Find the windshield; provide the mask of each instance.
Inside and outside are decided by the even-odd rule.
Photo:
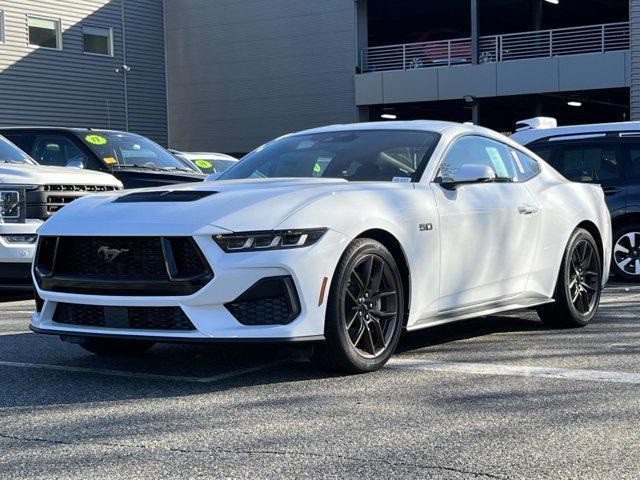
[[[141,168],[157,170],[172,170],[190,172],[195,172],[192,168],[172,155],[156,143],[140,135],[122,132],[95,132],[87,131],[80,134],[83,140],[107,165],[113,168]]]
[[[199,159],[192,156],[191,160],[203,173],[208,174],[218,173],[223,172],[229,168],[237,162],[235,160],[219,159],[210,159],[212,158]]]
[[[296,177],[340,178],[350,181],[369,181],[406,182],[418,180],[439,140],[439,134],[432,132],[408,130],[354,130],[283,137],[257,149],[221,175],[220,180],[251,178]]]
[[[0,137],[0,162],[7,163],[32,164],[36,163],[25,153],[2,137]]]

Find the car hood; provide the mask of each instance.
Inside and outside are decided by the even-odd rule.
[[[23,164],[18,164],[0,163],[0,185],[16,185],[75,184],[89,185],[116,186],[121,187],[121,183],[116,178],[109,174],[87,170],[71,168]]]
[[[347,190],[363,188],[363,184],[354,184],[338,179],[253,179],[185,184],[88,196],[74,202],[57,213],[46,225],[45,234],[107,234],[145,231],[149,234],[193,234],[207,227],[215,227],[228,231],[244,231],[271,230],[296,211],[324,196]],[[203,198],[190,201],[135,201],[137,195],[170,192],[177,195],[193,192],[210,193]],[[308,226],[317,226],[311,217]]]

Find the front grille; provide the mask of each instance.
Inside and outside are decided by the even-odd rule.
[[[270,277],[262,279],[251,287],[235,300],[224,305],[229,311],[242,325],[279,325],[291,323],[300,313],[299,300],[291,277],[285,276],[283,277]]]
[[[103,277],[169,279],[163,255],[160,237],[60,237],[56,267],[56,274],[62,275],[95,276]]]
[[[53,317],[53,321],[61,324],[94,327],[117,328],[141,330],[163,330],[194,331],[195,327],[180,307],[109,307],[101,306],[58,303]]]
[[[56,184],[52,185],[45,185],[29,191],[26,193],[27,199],[27,217],[46,220],[66,205],[79,198],[88,194],[120,190],[115,186],[93,185],[65,185]]]
[[[189,237],[48,237],[40,237],[34,268],[37,281],[42,289],[51,291],[94,295],[153,296],[188,295],[195,293],[213,278],[213,273],[193,238]]]

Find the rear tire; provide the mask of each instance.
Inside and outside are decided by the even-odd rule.
[[[94,354],[105,356],[138,356],[143,354],[153,346],[155,342],[132,340],[114,339],[88,338],[79,343],[82,348]]]
[[[611,268],[616,277],[621,280],[628,282],[640,283],[640,225],[626,225],[615,229],[613,236],[613,248]]]
[[[579,227],[572,235],[567,245],[561,266],[554,296],[555,303],[542,306],[538,310],[538,314],[545,325],[556,328],[573,328],[586,326],[596,314],[599,305],[602,288],[602,263],[596,241],[590,233]]]
[[[328,298],[325,326],[325,343],[317,346],[312,356],[312,361],[322,368],[350,373],[362,373],[374,371],[384,366],[394,352],[403,326],[405,309],[402,277],[393,256],[382,244],[374,240],[364,238],[353,241],[347,248],[336,269]]]

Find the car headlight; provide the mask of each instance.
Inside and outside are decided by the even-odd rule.
[[[25,204],[24,191],[18,190],[8,190],[0,190],[0,222],[14,223],[17,222],[24,221],[25,215]]]
[[[228,234],[220,234],[213,237],[214,241],[227,253],[269,250],[301,248],[312,245],[319,241],[326,232],[327,228],[317,228],[315,229],[287,230],[273,231],[243,232]]]

